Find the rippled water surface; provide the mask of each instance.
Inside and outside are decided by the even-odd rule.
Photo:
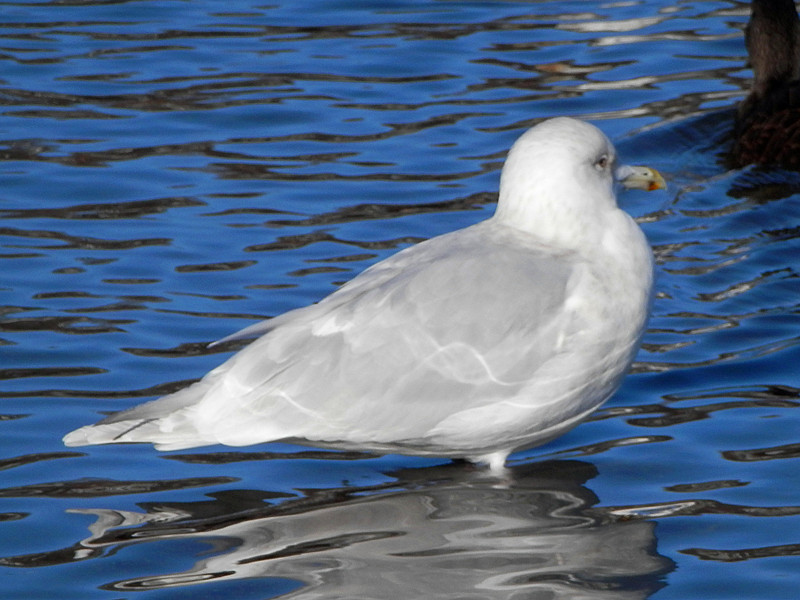
[[[157,0],[120,2],[1,2],[0,33],[0,593],[3,598],[323,598],[796,599],[800,548],[799,280],[800,176],[779,172],[726,170],[719,161],[733,106],[748,88],[742,33],[747,3],[716,1],[590,2],[230,2]],[[327,452],[278,444],[161,454],[144,445],[66,449],[60,441],[64,432],[179,387],[220,363],[237,345],[206,345],[254,321],[319,299],[369,265],[417,241],[476,222],[492,213],[503,154],[525,127],[559,113],[591,119],[615,140],[624,159],[658,167],[670,181],[667,193],[627,192],[621,201],[642,223],[658,258],[658,298],[637,364],[617,395],[590,421],[546,446],[512,457],[513,479],[502,486],[461,465],[442,460]]]

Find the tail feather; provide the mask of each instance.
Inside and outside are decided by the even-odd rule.
[[[214,440],[201,440],[196,431],[166,432],[161,429],[160,418],[151,420],[123,421],[112,423],[85,426],[69,433],[63,439],[64,444],[69,447],[121,443],[153,443],[158,450],[175,450],[213,444]]]
[[[187,409],[198,402],[205,394],[210,386],[209,382],[202,380],[184,389],[159,399],[111,415],[95,424],[82,427],[67,434],[63,439],[64,444],[71,447],[78,446],[133,442],[152,443],[160,450],[182,449],[214,444],[216,440],[204,438],[188,418],[177,418],[182,413],[187,414]],[[169,416],[169,424],[165,421]]]

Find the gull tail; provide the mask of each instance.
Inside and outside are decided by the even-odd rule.
[[[158,450],[175,450],[214,444],[216,440],[204,438],[194,425],[189,417],[193,407],[207,392],[211,384],[202,380],[174,393],[164,397],[112,415],[92,425],[87,425],[69,433],[63,439],[64,444],[68,447],[118,443],[153,443]]]

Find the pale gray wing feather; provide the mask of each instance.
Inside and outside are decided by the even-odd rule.
[[[533,245],[514,230],[487,222],[409,248],[365,271],[322,302],[256,325],[268,332],[195,384],[170,396],[110,417],[98,425],[117,428],[114,441],[153,441],[163,448],[181,448],[218,442],[237,446],[278,439],[302,439],[372,445],[421,438],[454,414],[516,397],[541,366],[552,358],[574,327],[574,316],[565,307],[576,264],[567,254],[554,255],[544,247]]]
[[[565,303],[574,266],[567,255],[554,256],[541,247],[534,247],[510,230],[502,236],[482,224],[417,246],[380,263],[319,304],[301,309],[207,377],[215,380],[197,410],[202,427],[211,426],[225,443],[249,443],[263,435],[276,439],[291,437],[333,441],[338,439],[378,441],[391,421],[392,436],[419,437],[453,413],[515,396],[543,363],[550,359],[574,323]]]
[[[265,334],[284,324],[294,321],[309,321],[350,301],[357,296],[366,288],[372,289],[379,286],[385,281],[394,277],[397,273],[408,261],[404,250],[366,269],[353,279],[325,298],[318,303],[288,311],[277,316],[252,324],[209,344],[212,347],[230,341],[255,338]],[[405,250],[414,250],[414,246]]]

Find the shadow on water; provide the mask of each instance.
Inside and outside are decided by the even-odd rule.
[[[261,490],[228,490],[209,495],[212,499],[194,502],[141,502],[141,512],[102,508],[69,510],[96,517],[87,537],[66,548],[36,554],[3,558],[1,564],[12,567],[41,567],[108,557],[135,545],[137,554],[155,556],[166,542],[190,555],[170,558],[169,564],[195,563],[183,572],[153,574],[153,569],[101,585],[116,592],[170,588],[206,583],[258,578],[287,579],[302,584],[291,596],[298,598],[362,598],[367,589],[373,598],[509,598],[513,597],[611,599],[645,599],[663,585],[663,576],[672,570],[674,563],[656,552],[655,522],[616,516],[596,506],[597,498],[584,484],[597,474],[594,465],[579,461],[550,461],[513,467],[505,480],[488,479],[483,472],[458,463],[419,469],[406,469],[389,474],[394,480],[375,485],[306,490],[298,497]],[[119,494],[121,482],[96,482],[90,493],[98,496]],[[38,493],[59,495],[78,493],[64,486]],[[187,481],[172,483],[176,487],[207,484]],[[153,483],[163,491],[165,482]]]

